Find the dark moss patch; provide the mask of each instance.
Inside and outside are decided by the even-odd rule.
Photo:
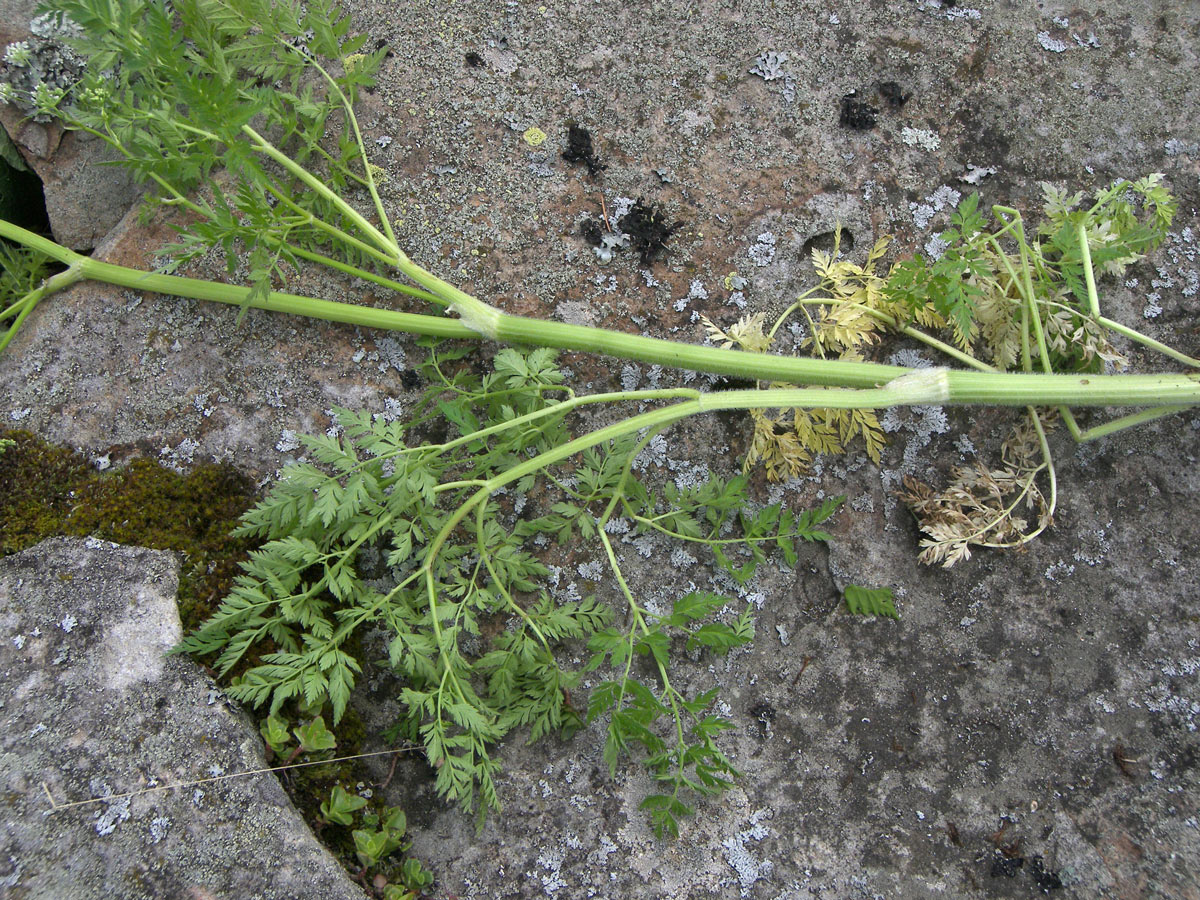
[[[98,472],[83,455],[67,448],[53,446],[25,431],[0,433],[0,437],[16,442],[0,454],[0,556],[19,552],[50,536],[92,536],[114,542],[184,553],[178,599],[184,630],[193,628],[214,611],[218,602],[227,594],[239,564],[252,544],[229,536],[241,514],[255,501],[252,482],[230,466],[202,465],[184,475],[142,458],[113,471]]]
[[[844,127],[854,130],[865,131],[874,128],[879,110],[872,106],[858,99],[855,90],[841,97],[839,123]]]
[[[618,222],[618,227],[630,237],[632,247],[639,255],[642,265],[649,266],[667,247],[667,241],[682,224],[681,222],[668,222],[662,210],[653,204],[647,205],[640,198],[629,211]]]
[[[563,159],[569,162],[578,162],[586,165],[590,175],[596,175],[606,167],[599,160],[594,148],[591,134],[587,129],[575,123],[570,123],[568,127],[567,148],[561,153]]]

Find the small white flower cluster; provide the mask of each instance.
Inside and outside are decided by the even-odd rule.
[[[30,22],[31,39],[10,42],[0,52],[0,104],[16,106],[39,122],[49,121],[71,85],[78,81],[85,67],[85,61],[65,44],[62,39],[79,33],[80,29],[73,21],[57,14],[46,14]]]
[[[51,113],[66,95],[66,89],[62,87],[54,87],[43,81],[35,85],[32,96],[33,104],[38,111],[45,114]]]
[[[32,49],[27,41],[19,41],[7,45],[4,52],[4,61],[10,65],[21,67],[25,67],[30,64],[32,57]]]

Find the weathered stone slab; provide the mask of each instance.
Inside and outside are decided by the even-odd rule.
[[[187,898],[352,900],[364,896],[313,836],[274,777],[267,775],[213,781],[187,788],[127,795],[134,791],[264,767],[260,739],[246,717],[228,704],[210,679],[189,659],[163,655],[181,636],[174,602],[179,567],[172,554],[90,540],[54,539],[0,561],[0,783],[5,821],[0,832],[0,896],[9,900]],[[65,806],[111,796],[110,801]],[[62,808],[53,811],[46,790]]]

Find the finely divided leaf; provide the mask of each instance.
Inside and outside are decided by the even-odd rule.
[[[894,604],[892,589],[888,587],[871,589],[855,585],[847,585],[844,592],[844,597],[849,611],[854,614],[865,615],[886,616],[898,619],[899,615]]]

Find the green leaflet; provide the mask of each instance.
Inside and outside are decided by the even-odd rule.
[[[853,614],[862,615],[885,616],[898,619],[899,615],[894,605],[893,592],[890,587],[877,588],[873,589],[854,585],[847,585],[844,591],[844,596],[848,610]]]

